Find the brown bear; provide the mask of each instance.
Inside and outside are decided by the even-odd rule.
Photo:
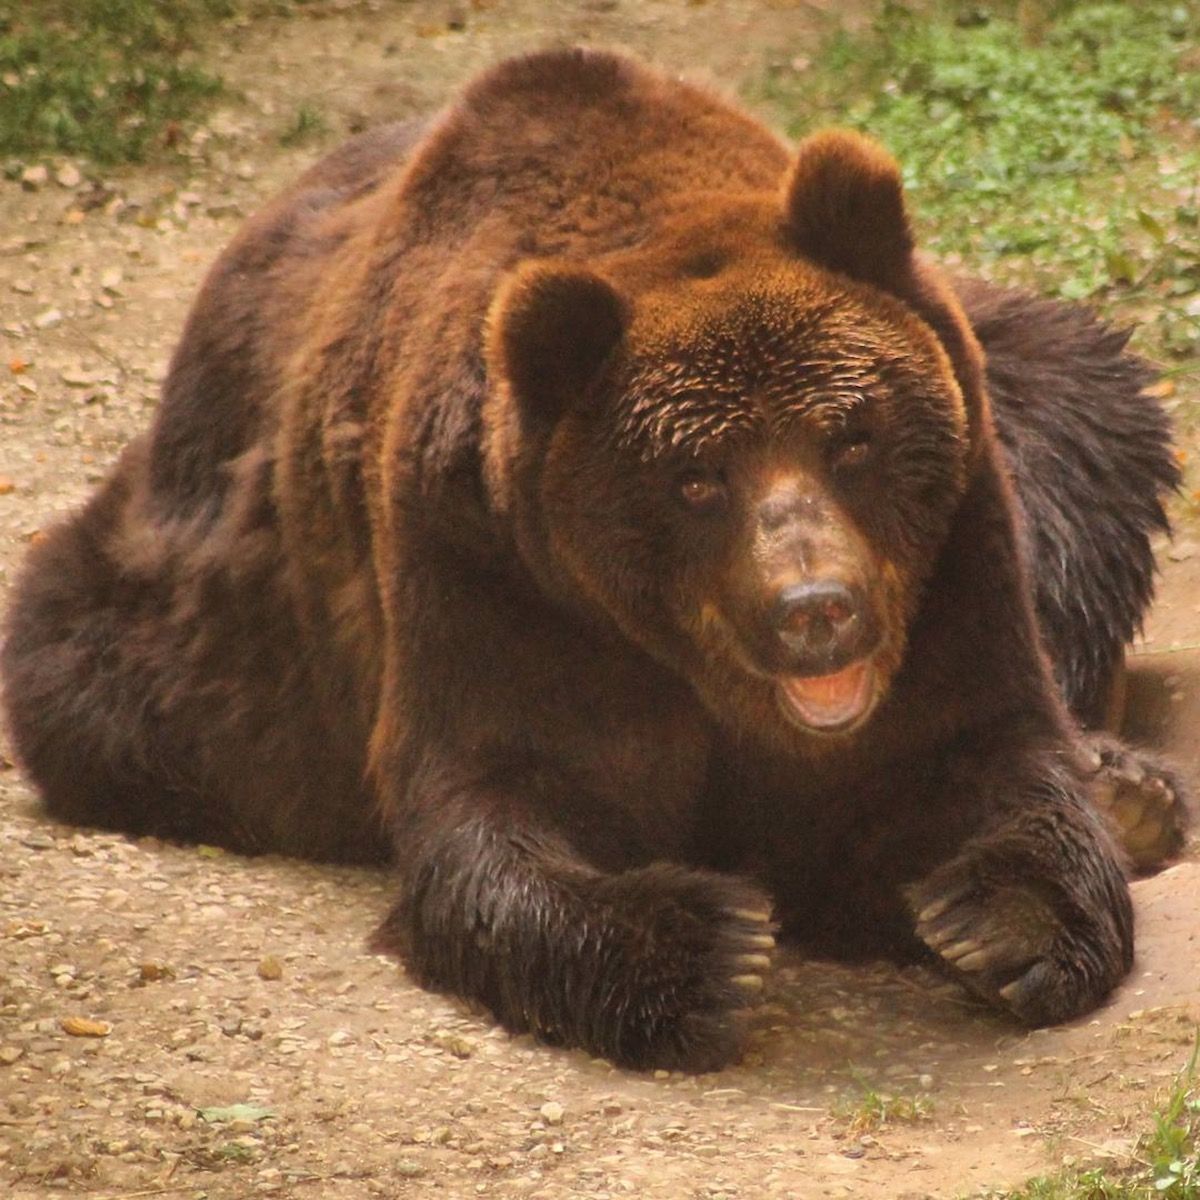
[[[720,98],[605,52],[540,53],[493,68],[428,128],[391,126],[349,143],[250,223],[214,267],[187,325],[153,430],[131,446],[90,505],[33,549],[12,610],[3,658],[6,706],[19,755],[56,817],[115,829],[335,860],[392,861],[398,897],[376,936],[423,984],[485,1003],[505,1026],[642,1067],[712,1070],[737,1056],[740,1012],[761,987],[777,930],[816,954],[925,956],[1025,1023],[1059,1022],[1097,1005],[1131,967],[1133,922],[1121,854],[1093,802],[1119,784],[1147,862],[1178,841],[1178,785],[1113,743],[1086,743],[1075,722],[1098,713],[1151,590],[1150,532],[1164,523],[1160,494],[1176,482],[1163,414],[1140,391],[1151,374],[1089,315],[968,283],[956,290],[916,255],[894,162],[854,133],[818,133],[794,151]]]

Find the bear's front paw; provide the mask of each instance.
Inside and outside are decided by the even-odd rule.
[[[1182,849],[1189,822],[1185,786],[1176,771],[1151,755],[1135,750],[1112,737],[1091,733],[1084,741],[1084,762],[1097,784],[1096,797],[1098,806],[1108,819],[1134,870],[1144,874],[1160,869]]]
[[[1030,879],[1015,869],[1008,877],[964,858],[946,865],[908,892],[918,936],[970,990],[1030,1026],[1055,1025],[1096,1008],[1128,970],[1130,959],[1126,898],[1113,892],[1111,912],[1070,895],[1053,880]]]
[[[597,1009],[589,1023],[603,1053],[624,1066],[703,1072],[717,1069],[739,1059],[744,1038],[744,1014],[761,995],[775,942],[769,901],[758,890],[731,878],[657,865],[609,878],[604,890],[618,952],[590,992]]]

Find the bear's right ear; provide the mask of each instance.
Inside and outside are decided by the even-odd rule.
[[[904,200],[900,171],[895,161],[881,145],[856,132],[835,129],[815,133],[800,143],[787,186],[784,204],[784,229],[791,246],[801,255],[825,267],[889,291],[906,288],[911,273],[914,244]]]
[[[607,282],[577,265],[529,263],[516,271],[499,290],[488,317],[487,350],[489,369],[506,381],[523,410],[550,421],[587,390],[624,334],[627,321],[626,305]]]
[[[979,446],[988,422],[983,353],[953,290],[935,269],[917,259],[898,164],[882,146],[857,132],[830,130],[814,134],[801,143],[784,193],[783,234],[792,249],[814,263],[887,292],[912,308],[934,331],[949,356],[964,397],[971,424],[973,446]]]

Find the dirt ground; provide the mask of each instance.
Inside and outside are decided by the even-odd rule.
[[[752,1051],[743,1065],[707,1077],[639,1076],[498,1032],[482,1017],[414,988],[395,964],[365,952],[362,941],[388,901],[384,875],[125,840],[46,824],[19,772],[0,756],[0,1191],[19,1199],[62,1194],[116,1197],[573,1197],[953,1197],[1019,1181],[1062,1163],[1126,1162],[1150,1108],[1186,1058],[1200,1015],[1200,855],[1135,886],[1141,931],[1136,972],[1102,1012],[1062,1029],[1021,1033],[924,971],[823,966],[784,954],[755,1019]],[[0,591],[7,588],[28,540],[87,494],[125,442],[147,424],[170,350],[205,266],[254,206],[313,157],[318,146],[282,150],[278,138],[303,103],[320,107],[331,127],[326,142],[369,123],[430,109],[463,77],[502,54],[555,39],[621,44],[733,87],[765,63],[810,52],[821,9],[783,0],[412,3],[329,3],[317,16],[243,29],[220,49],[216,65],[246,96],[209,121],[190,167],[98,173],[54,163],[45,182],[0,182]],[[1131,728],[1194,772],[1200,755],[1200,613],[1200,530],[1184,525],[1164,552],[1160,602],[1133,660]],[[915,1105],[875,1129],[865,1126],[871,1090],[910,1097]]]

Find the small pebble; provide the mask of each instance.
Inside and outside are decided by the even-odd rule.
[[[259,962],[257,969],[258,976],[264,980],[273,981],[281,979],[283,972],[282,964],[278,958],[272,955],[268,955]]]

